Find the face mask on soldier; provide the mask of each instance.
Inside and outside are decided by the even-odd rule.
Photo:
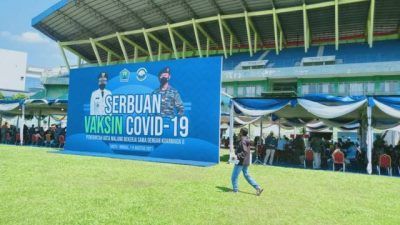
[[[164,77],[162,77],[161,79],[160,77],[160,82],[161,86],[165,85],[168,81],[168,78]]]

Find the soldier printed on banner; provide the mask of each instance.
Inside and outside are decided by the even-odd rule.
[[[155,90],[154,90],[153,94],[161,94],[161,115],[164,117],[173,117],[176,115],[180,115],[181,117],[184,113],[184,106],[180,95],[178,91],[169,84],[169,81],[171,77],[170,67],[167,67],[165,68],[159,72],[158,76],[160,84],[160,87]]]
[[[105,100],[106,96],[112,94],[111,91],[107,90],[106,87],[108,80],[108,74],[103,72],[101,73],[100,73],[98,77],[98,81],[99,89],[96,90],[92,92],[90,103],[90,115],[106,115],[105,108],[106,107]]]

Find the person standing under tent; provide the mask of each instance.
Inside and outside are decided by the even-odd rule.
[[[286,136],[284,135],[283,137],[279,137],[277,141],[277,153],[276,151],[277,155],[277,160],[280,161],[281,161],[284,156],[284,152],[286,147],[287,141],[288,141]]]
[[[313,137],[310,143],[311,148],[313,152],[314,158],[314,169],[319,169],[321,166],[321,152],[323,151],[324,145],[320,137]]]
[[[263,191],[263,190],[257,183],[249,174],[248,172],[248,168],[251,162],[250,140],[247,135],[249,131],[245,128],[240,129],[240,139],[237,145],[236,144],[235,154],[236,158],[235,163],[232,174],[231,179],[232,184],[233,188],[233,192],[236,193],[238,192],[238,178],[240,174],[241,170],[242,171],[245,178],[248,183],[254,187],[256,191],[256,195],[259,196]]]
[[[3,126],[1,128],[1,135],[0,133],[1,139],[1,143],[5,144],[6,142],[6,138],[8,131],[8,122],[5,122]]]
[[[272,130],[265,140],[266,151],[266,155],[265,156],[263,165],[266,165],[269,158],[269,164],[271,165],[273,164],[274,156],[277,145],[277,140],[274,136],[274,132],[273,134]]]

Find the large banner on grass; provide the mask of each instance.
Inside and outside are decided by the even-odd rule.
[[[220,106],[221,64],[222,59],[218,57],[203,58],[118,65],[75,69],[71,70],[70,76],[67,135],[66,150],[90,152],[122,154],[172,159],[188,160],[219,163],[219,128]]]

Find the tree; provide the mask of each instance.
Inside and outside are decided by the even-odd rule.
[[[5,98],[2,92],[0,92],[0,100]]]
[[[18,100],[27,99],[28,97],[28,96],[22,93],[18,93],[12,96],[13,101],[14,100]]]

